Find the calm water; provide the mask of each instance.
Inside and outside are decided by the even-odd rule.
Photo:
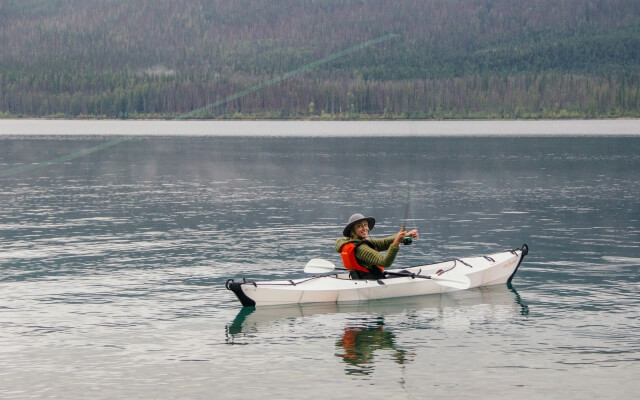
[[[4,399],[41,398],[254,398],[296,399],[300,398],[399,399],[452,398],[632,398],[640,389],[637,379],[640,369],[640,137],[205,137],[135,137],[115,143],[109,137],[55,136],[0,136],[0,397]],[[409,198],[408,227],[417,227],[422,235],[412,246],[402,248],[395,267],[501,251],[528,243],[530,250],[511,286],[500,286],[442,295],[353,304],[325,304],[244,310],[223,284],[229,277],[266,279],[304,276],[302,269],[308,259],[318,257],[340,262],[332,246],[349,215],[358,211],[378,218],[373,236],[395,233],[403,222]],[[39,127],[47,135],[47,121],[41,121]],[[474,123],[467,123],[468,134],[474,134]]]

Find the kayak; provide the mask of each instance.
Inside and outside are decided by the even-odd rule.
[[[307,265],[304,271],[314,273],[326,271],[307,278],[267,281],[244,280],[237,282],[230,278],[226,283],[226,288],[234,293],[244,307],[252,307],[291,304],[362,301],[444,293],[486,286],[510,283],[527,253],[529,247],[525,244],[520,248],[489,255],[456,259],[433,264],[419,265],[406,268],[385,270],[385,277],[380,279],[352,279],[348,271],[334,272],[335,266],[327,260],[313,259]]]

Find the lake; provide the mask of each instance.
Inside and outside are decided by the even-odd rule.
[[[0,399],[47,398],[84,399],[189,398],[358,399],[495,398],[552,399],[633,398],[640,389],[640,323],[640,121],[442,121],[414,123],[79,121],[0,121],[0,366]],[[313,257],[341,263],[333,247],[350,215],[357,212],[377,217],[372,237],[395,234],[403,223],[420,231],[420,238],[400,250],[394,268],[497,252],[527,244],[531,249],[511,284],[444,294],[382,301],[244,309],[224,284],[228,278],[275,279],[304,277],[303,265]]]

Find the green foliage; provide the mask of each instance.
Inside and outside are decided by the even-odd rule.
[[[391,32],[401,36],[342,57],[304,73],[198,114],[197,118],[311,118],[318,119],[409,118],[555,118],[640,117],[640,3],[636,0],[540,0],[533,2],[506,0],[397,0],[361,1],[339,0],[208,1],[197,0],[8,0],[0,2],[0,43],[0,118],[29,117],[172,118],[225,98],[327,56]]]

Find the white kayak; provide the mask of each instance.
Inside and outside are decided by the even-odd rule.
[[[239,283],[230,278],[226,283],[227,288],[235,293],[243,306],[248,307],[304,303],[363,301],[442,293],[478,287],[510,283],[524,258],[528,253],[528,247],[525,243],[521,248],[484,256],[463,258],[432,264],[415,266],[407,268],[385,270],[386,278],[376,280],[352,279],[348,272],[331,272],[335,267],[331,262],[319,259],[310,260],[305,268],[305,272],[320,273],[312,277],[288,280],[254,281],[244,279]]]

